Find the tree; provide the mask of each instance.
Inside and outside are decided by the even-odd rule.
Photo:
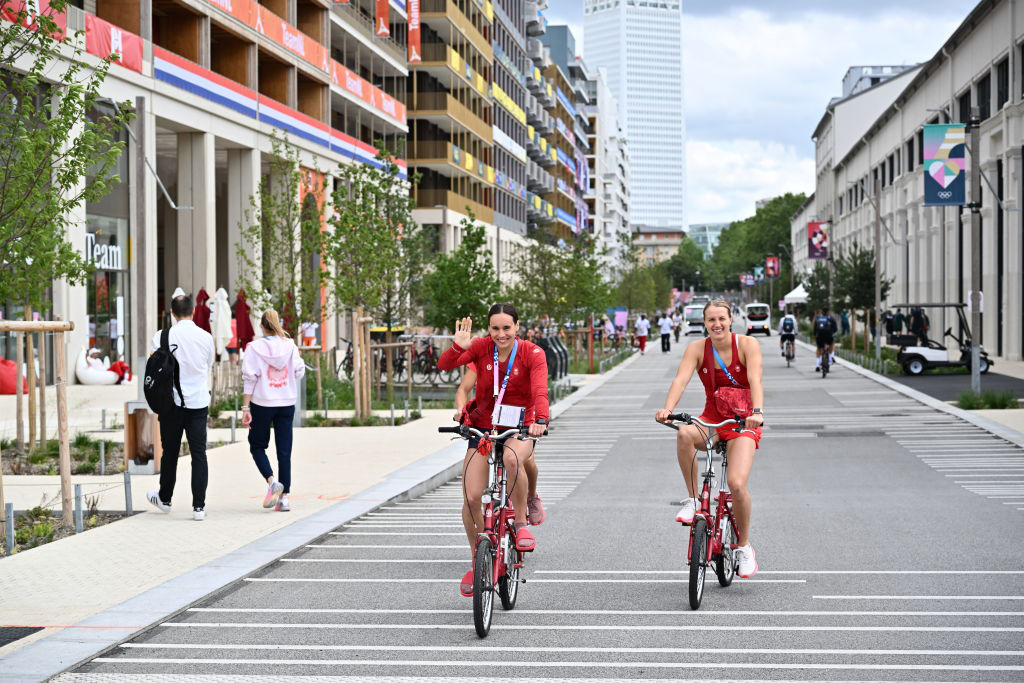
[[[439,254],[432,270],[423,279],[423,288],[426,296],[425,323],[439,329],[451,327],[456,319],[468,316],[477,321],[484,321],[488,310],[498,297],[499,285],[490,256],[485,249],[485,228],[476,222],[471,212],[469,217],[462,220],[460,226],[463,237],[459,247],[447,254]]]
[[[653,310],[656,306],[656,290],[654,274],[651,268],[643,263],[642,249],[631,236],[623,238],[621,267],[618,285],[615,290],[613,298],[615,305],[623,306],[632,311],[646,311]]]
[[[70,285],[84,284],[92,269],[87,258],[67,238],[68,230],[76,224],[85,204],[102,198],[120,180],[113,170],[124,146],[116,134],[132,117],[125,108],[117,108],[111,117],[98,112],[99,90],[116,55],[107,56],[96,68],[86,66],[80,33],[69,40],[62,22],[67,0],[54,0],[46,12],[36,13],[37,3],[25,3],[20,11],[6,1],[0,11],[5,21],[0,22],[0,166],[0,302],[22,303],[27,320],[33,307],[43,311],[49,304],[48,291],[54,282],[64,281]],[[28,395],[29,418],[35,415],[35,391]],[[29,362],[30,380],[34,363]],[[33,436],[34,419],[28,432]]]
[[[259,193],[251,196],[245,222],[240,226],[241,236],[237,250],[241,286],[257,308],[273,308],[280,312],[284,328],[296,339],[302,322],[321,318],[321,293],[326,280],[322,263],[325,247],[323,232],[323,189],[316,180],[320,175],[301,168],[296,148],[276,133],[272,136],[272,147],[269,177],[262,178]]]
[[[683,290],[693,286],[695,290],[704,290],[705,267],[704,254],[702,249],[690,238],[686,235],[680,244],[676,252],[666,263],[665,270],[670,280],[671,286]]]
[[[837,297],[842,304],[854,310],[862,309],[866,312],[863,318],[866,322],[874,319],[875,285],[875,256],[873,250],[859,245],[855,240],[848,252],[840,252],[835,263],[835,282]],[[880,282],[881,300],[887,299],[893,280],[882,277]],[[869,334],[864,334],[865,352],[869,339]]]
[[[817,260],[813,268],[805,277],[803,284],[808,294],[807,301],[808,309],[812,311],[824,308],[833,308],[829,296],[829,285],[831,277],[831,271],[827,261]]]

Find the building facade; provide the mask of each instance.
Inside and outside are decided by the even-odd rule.
[[[834,106],[830,105],[816,131],[817,179],[814,200],[793,223],[794,253],[807,255],[806,219],[831,222],[831,243],[836,250],[848,249],[855,243],[874,248],[875,201],[882,215],[882,273],[894,281],[885,307],[895,303],[966,302],[972,278],[972,253],[980,251],[984,307],[981,340],[988,352],[1014,361],[1024,357],[1024,218],[1021,214],[1024,140],[1024,0],[980,2],[929,61]],[[923,123],[966,122],[972,106],[981,109],[980,149],[967,157],[968,168],[976,158],[987,179],[980,196],[966,199],[981,202],[982,236],[979,244],[971,244],[970,209],[958,207],[929,207],[923,205]],[[930,324],[936,338],[956,321],[936,311]],[[851,116],[855,107],[879,110],[866,120]]]
[[[718,243],[722,231],[730,225],[730,223],[710,223],[706,224],[690,224],[687,234],[703,251],[705,259],[709,259]]]
[[[605,70],[599,69],[591,72],[587,82],[589,103],[586,108],[589,124],[589,152],[587,159],[590,170],[590,184],[586,197],[590,210],[591,232],[610,274],[616,272],[623,259],[623,241],[630,233],[629,207],[630,203],[630,170],[628,146],[619,114],[619,105],[607,84]]]
[[[670,259],[676,254],[686,235],[682,230],[665,229],[660,227],[639,225],[633,224],[631,228],[634,248],[639,248],[641,261],[646,265],[653,265]]]
[[[680,0],[584,0],[584,60],[592,69],[605,68],[608,84],[620,105],[626,136],[629,141],[632,185],[630,210],[631,220],[639,224],[682,231],[687,225],[684,100],[683,102],[682,13]]]

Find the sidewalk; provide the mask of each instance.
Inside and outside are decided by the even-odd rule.
[[[294,449],[292,513],[279,513],[259,507],[265,488],[243,442],[210,450],[210,481],[205,522],[191,521],[188,457],[179,460],[178,481],[171,514],[159,513],[145,501],[145,491],[156,484],[157,476],[133,476],[133,496],[139,515],[0,560],[0,626],[38,626],[44,629],[0,648],[0,680],[41,681],[108,648],[342,524],[396,498],[412,497],[458,476],[465,448],[435,430],[450,421],[452,410],[426,410],[423,419],[398,427],[297,429]],[[578,390],[551,407],[555,418],[633,362],[635,355],[604,375],[572,376]],[[110,509],[123,509],[123,493],[113,490]],[[75,483],[105,481],[104,477],[74,477]]]

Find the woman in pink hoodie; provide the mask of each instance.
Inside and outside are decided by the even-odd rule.
[[[263,336],[247,345],[242,365],[244,388],[242,425],[250,429],[248,440],[252,456],[261,474],[268,484],[268,490],[262,506],[284,512],[290,510],[288,496],[290,492],[291,474],[292,427],[300,379],[305,375],[305,365],[295,344],[281,325],[278,313],[271,309],[263,313],[260,326]],[[275,479],[266,451],[270,441],[271,425],[274,429],[279,479]]]

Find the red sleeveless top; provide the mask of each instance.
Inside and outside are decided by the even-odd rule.
[[[729,379],[725,372],[720,368],[713,351],[712,341],[709,336],[705,342],[703,362],[699,372],[700,379],[705,388],[706,402],[702,415],[712,422],[720,422],[732,417],[719,415],[716,408],[713,394],[716,388],[736,386]],[[731,334],[732,353],[731,357],[732,361],[728,369],[740,388],[750,388],[746,367],[740,362],[735,332]],[[712,381],[712,373],[714,373],[714,385]]]

